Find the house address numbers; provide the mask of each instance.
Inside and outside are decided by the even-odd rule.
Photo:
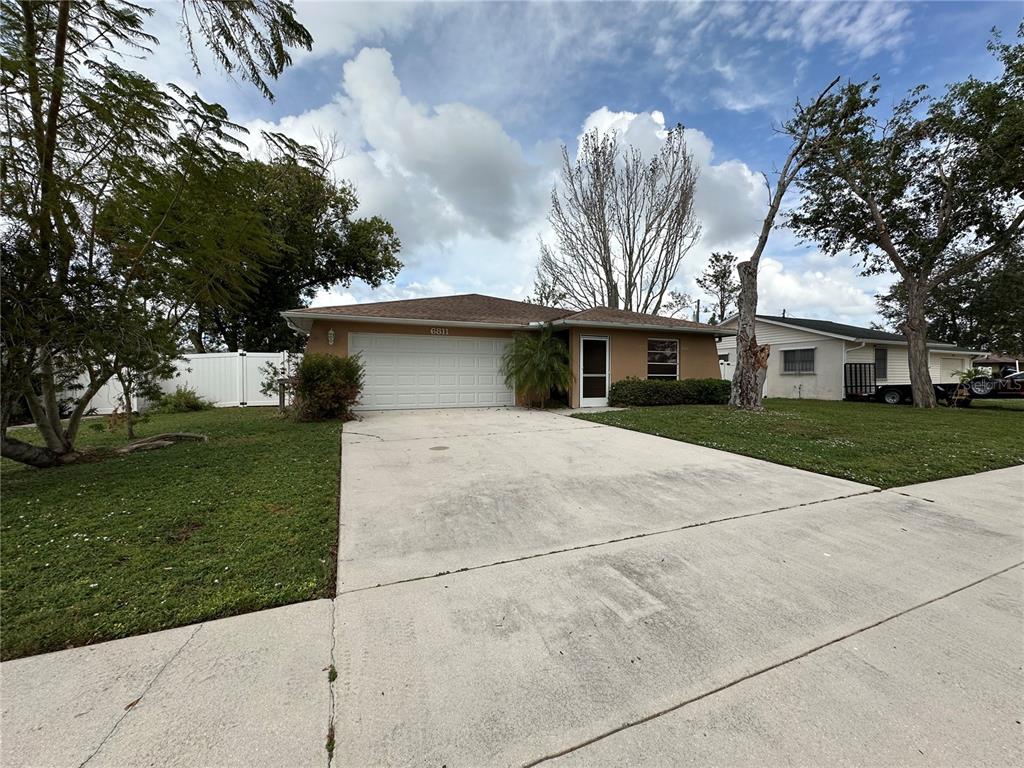
[[[449,335],[449,331],[448,328],[430,328],[430,335]]]

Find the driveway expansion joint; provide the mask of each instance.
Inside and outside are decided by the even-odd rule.
[[[574,432],[605,428],[606,425],[598,424],[590,424],[580,427],[555,427],[542,429],[530,428],[512,431],[505,430],[490,432],[475,432],[456,434],[445,434],[410,437],[397,437],[388,439],[379,435],[353,432],[343,430],[343,435],[363,436],[377,439],[382,442],[394,443],[399,442],[417,442],[427,440],[448,440],[462,438],[489,437],[500,437],[514,435],[559,432]]]
[[[966,584],[919,603],[808,649],[802,652],[749,673],[719,686],[635,720],[628,722],[561,750],[545,755],[523,764],[520,768],[530,768],[564,756],[636,726],[642,725],[679,710],[691,704],[710,697],[779,668],[807,657],[819,651],[861,634],[920,609],[941,601],[1006,573],[1024,565],[1024,561],[1019,561]]]
[[[199,623],[179,647],[175,651],[160,667],[154,675],[144,687],[140,695],[126,706],[123,712],[97,746],[77,767],[84,768],[103,748],[117,730],[124,719],[136,709],[148,692],[164,672],[186,648],[203,627],[204,623]]]
[[[813,501],[799,503],[780,507],[690,523],[670,528],[638,533],[606,540],[546,551],[482,564],[474,565],[427,575],[418,576],[338,591],[335,599],[346,595],[422,581],[526,561],[549,556],[562,554],[673,533],[705,526],[795,509],[885,492],[877,488]]]

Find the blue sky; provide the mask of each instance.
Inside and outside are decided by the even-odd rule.
[[[394,223],[403,242],[404,268],[396,283],[374,291],[358,283],[319,295],[317,305],[474,291],[520,299],[530,292],[538,238],[547,235],[545,215],[561,142],[573,147],[585,125],[619,130],[625,140],[654,152],[665,127],[681,121],[702,171],[697,206],[706,233],[677,276],[677,288],[699,295],[693,280],[712,249],[748,253],[765,204],[759,174],[772,171],[787,149],[771,127],[787,116],[796,97],[810,97],[837,75],[857,80],[880,75],[885,106],[920,82],[936,88],[968,76],[991,77],[997,70],[984,45],[993,26],[1012,38],[1021,17],[1021,3],[452,3],[434,4],[298,2],[297,13],[315,37],[313,52],[296,54],[296,63],[275,86],[276,102],[267,102],[251,86],[231,81],[210,64],[198,78],[190,69],[174,27],[176,3],[161,4],[152,27],[163,43],[145,67],[153,78],[190,85],[225,105],[235,119],[253,129],[272,128],[310,142],[320,133],[337,135],[347,152],[334,171],[357,184],[364,214],[380,214]],[[761,268],[762,310],[864,323],[875,318],[873,296],[891,277],[862,278],[851,260],[826,258],[781,229],[773,234]]]

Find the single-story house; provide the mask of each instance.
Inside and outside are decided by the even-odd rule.
[[[840,400],[844,398],[846,376],[855,374],[846,364],[872,364],[876,384],[910,384],[906,337],[901,334],[814,319],[783,316],[757,315],[755,330],[758,342],[770,347],[764,394],[768,397]],[[972,360],[981,352],[961,349],[952,344],[929,341],[929,368],[933,384],[959,382],[958,372],[972,367]],[[735,338],[723,338],[717,346],[724,376],[731,376],[736,356]],[[716,327],[735,333],[737,317],[733,315]]]
[[[500,373],[502,354],[516,332],[536,332],[547,323],[569,346],[574,382],[569,397],[571,407],[606,406],[610,384],[626,377],[677,379],[690,378],[720,378],[715,341],[730,331],[692,321],[606,308],[576,311],[475,294],[290,310],[282,313],[291,328],[308,336],[306,351],[342,355],[360,354],[366,370],[361,409],[407,409],[512,405],[517,401]]]

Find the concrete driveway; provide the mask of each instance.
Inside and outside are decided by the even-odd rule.
[[[335,766],[617,766],[1022,765],[1024,737],[1024,466],[884,492],[720,452],[543,413],[509,410],[372,414],[344,430],[339,596],[0,664],[0,765],[13,767],[256,766],[327,766],[326,744],[333,725]]]
[[[1024,468],[888,492],[690,445],[537,412],[491,410],[370,414],[344,431],[341,556],[335,614],[335,728],[338,765],[529,765],[549,761],[588,765],[954,764],[1007,765],[1022,761],[1022,527]]]

